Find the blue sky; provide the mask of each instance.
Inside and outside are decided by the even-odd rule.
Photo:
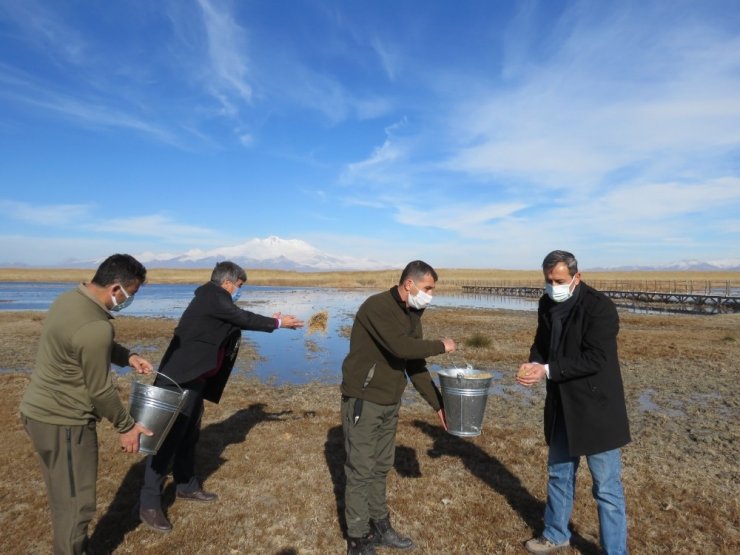
[[[572,250],[584,267],[664,263],[691,258],[711,260],[740,257],[740,4],[736,1],[540,1],[180,0],[162,1],[0,0],[0,263],[59,264],[67,260],[100,258],[114,252],[178,253],[227,247],[270,236],[302,240],[327,253],[400,264],[419,257],[438,267],[535,269],[550,249]]]

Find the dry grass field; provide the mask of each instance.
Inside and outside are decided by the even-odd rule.
[[[601,288],[610,288],[646,290],[682,290],[692,287],[697,291],[708,286],[723,287],[728,284],[732,287],[740,288],[740,272],[584,272],[584,281]],[[271,270],[247,269],[248,284],[256,285],[383,289],[397,283],[400,270],[344,272],[302,272]],[[542,273],[537,270],[459,269],[438,269],[439,277],[438,290],[454,290],[465,284],[514,284],[536,286],[542,285]],[[0,281],[61,282],[76,282],[89,281],[94,272],[88,269],[58,269],[0,268]],[[147,279],[149,283],[203,283],[210,278],[210,269],[163,269],[155,268],[148,271]]]
[[[199,453],[199,469],[207,489],[220,493],[219,503],[202,506],[175,500],[171,483],[166,490],[167,512],[176,529],[165,536],[148,530],[131,517],[143,471],[140,457],[120,454],[115,433],[107,422],[99,425],[100,455],[97,515],[90,530],[95,553],[147,554],[342,554],[346,548],[342,538],[343,450],[337,386],[318,385],[270,387],[250,378],[249,361],[256,355],[244,344],[239,367],[220,405],[207,404]],[[632,554],[739,553],[740,549],[739,395],[740,315],[669,316],[622,313],[620,348],[633,440],[622,452],[629,521],[629,544]],[[501,370],[505,376],[495,384],[499,393],[489,398],[482,435],[464,440],[444,433],[431,410],[410,387],[400,418],[395,467],[389,478],[390,515],[399,529],[413,536],[418,546],[414,553],[469,555],[524,553],[522,543],[541,528],[546,489],[546,449],[542,436],[543,387],[526,390],[513,382],[516,366],[526,357],[536,321],[533,313],[497,310],[445,309],[434,307],[425,315],[426,336],[452,335],[463,347],[458,355],[435,358],[443,367],[464,360],[479,368]],[[43,482],[33,450],[18,421],[17,408],[32,365],[43,314],[0,311],[0,367],[11,371],[0,374],[4,401],[0,406],[0,464],[5,470],[0,486],[0,554],[49,554],[51,533]],[[565,553],[598,554],[598,524],[586,465],[580,472],[573,522],[573,547]],[[121,343],[147,347],[147,354],[157,363],[175,321],[119,317],[115,323]],[[118,377],[121,397],[127,399],[130,375]]]

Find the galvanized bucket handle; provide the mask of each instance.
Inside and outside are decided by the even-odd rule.
[[[447,353],[447,355],[451,362],[452,368],[460,368],[463,366],[456,363],[454,358],[450,352]],[[464,355],[461,356],[463,364],[466,370],[473,370],[473,366],[469,363],[465,359]],[[462,372],[458,372],[456,376],[460,380],[464,374]]]
[[[154,372],[154,376],[158,375],[163,377],[172,382],[179,390],[181,394],[185,395],[186,391],[182,389],[178,383],[176,381],[165,374],[156,370]]]
[[[155,374],[162,376],[170,381],[179,389],[181,393],[184,393],[184,391],[176,381],[165,374],[161,372],[155,370]]]

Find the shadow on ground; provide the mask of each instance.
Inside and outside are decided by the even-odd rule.
[[[98,522],[90,539],[90,553],[110,553],[123,543],[126,534],[137,528],[140,524],[138,517],[138,499],[143,480],[145,462],[144,458],[129,469],[106,512]],[[242,443],[252,428],[263,421],[278,420],[288,412],[270,413],[266,412],[264,403],[255,403],[244,409],[239,410],[223,421],[209,425],[200,431],[199,446],[208,445],[208,449],[199,449],[197,464],[197,472],[203,481],[216,472],[226,460],[221,455],[228,445]],[[163,507],[165,511],[174,502],[175,496],[174,484],[169,482],[163,493]],[[203,452],[209,453],[208,457],[201,456]]]
[[[520,479],[498,460],[476,445],[446,432],[439,426],[433,426],[423,421],[415,420],[413,425],[433,439],[433,445],[427,452],[432,459],[444,456],[458,457],[471,474],[482,481],[498,494],[504,497],[509,505],[535,534],[539,535],[544,528],[543,517],[545,504],[533,496],[521,483]],[[600,554],[600,547],[574,532],[571,538],[571,546],[588,555]]]

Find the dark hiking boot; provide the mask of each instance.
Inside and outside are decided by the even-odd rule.
[[[376,555],[376,552],[374,548],[374,536],[371,532],[360,538],[348,537],[348,548],[347,555]]]
[[[399,549],[409,549],[414,547],[413,541],[409,538],[401,536],[397,533],[391,525],[389,519],[385,518],[380,520],[371,520],[371,526],[375,536],[374,545]]]

